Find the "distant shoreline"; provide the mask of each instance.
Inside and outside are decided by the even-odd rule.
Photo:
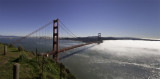
[[[147,39],[143,38],[129,37],[101,37],[101,40],[138,40],[151,41],[160,41],[159,39]],[[64,39],[71,40],[77,40],[77,38],[82,41],[91,41],[95,40],[93,41],[97,40],[97,36],[90,36],[88,37],[84,37],[70,38],[59,38],[62,39],[66,40]],[[9,39],[13,38],[17,38],[17,39],[25,36],[10,36],[0,35],[0,38],[9,38]],[[50,37],[45,37],[45,38],[49,39],[53,39]],[[39,38],[43,38],[44,37],[39,37]],[[30,38],[30,37],[29,36],[29,38]],[[32,36],[32,38],[33,38],[33,37]]]

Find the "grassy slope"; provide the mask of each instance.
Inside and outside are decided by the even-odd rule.
[[[13,47],[9,47],[8,45],[8,51],[6,55],[3,55],[3,50],[4,52],[3,46],[5,45],[1,44],[0,45],[0,79],[12,79],[13,77],[13,70],[12,70],[14,62],[15,63],[20,63],[20,79],[60,79],[60,64],[48,58],[44,58],[44,61],[42,57],[39,57],[39,61],[37,61],[36,56],[35,57],[32,53],[24,51],[20,52],[18,52],[17,48]],[[69,71],[69,70],[64,67],[64,65],[61,66],[62,70],[62,79],[76,79]],[[42,74],[42,63],[43,65],[43,77]]]

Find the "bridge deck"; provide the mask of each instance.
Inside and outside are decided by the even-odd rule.
[[[83,46],[95,43],[98,43],[96,42],[90,42],[88,43],[83,44],[72,46],[67,48],[61,49],[57,52],[60,53],[61,53],[69,50]],[[45,53],[43,55],[47,56],[50,55],[48,56],[53,55],[55,54],[55,51],[51,51],[53,52]]]

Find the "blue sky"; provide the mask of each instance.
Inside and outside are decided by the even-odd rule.
[[[103,37],[104,36],[129,37],[153,38],[160,38],[160,1],[158,0],[0,0],[0,35],[16,35],[20,36],[25,35],[33,31],[43,25],[54,19],[59,18],[75,35],[80,36],[88,36],[97,35],[97,33],[101,32]]]

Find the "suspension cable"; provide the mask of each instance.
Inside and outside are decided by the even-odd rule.
[[[60,20],[59,19],[60,22],[66,30],[67,30],[76,38],[78,37],[71,31],[65,26],[67,25],[63,25],[65,24]]]
[[[76,38],[76,37],[69,33],[65,28],[61,26],[62,29],[68,34],[74,38]]]
[[[21,38],[14,41],[11,43],[13,44],[21,41],[35,33],[43,29],[53,23],[52,22],[51,20],[50,22],[44,25],[38,29],[34,31],[23,37],[21,37]]]

